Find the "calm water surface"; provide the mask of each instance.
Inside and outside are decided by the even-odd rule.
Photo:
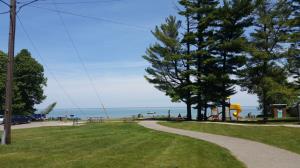
[[[107,115],[111,118],[118,118],[131,117],[135,115],[141,114],[145,116],[149,116],[148,112],[149,113],[151,113],[155,112],[155,115],[168,115],[168,111],[170,110],[172,116],[176,117],[180,114],[183,116],[187,115],[186,114],[186,108],[184,107],[142,107],[144,108],[138,107],[140,108],[107,108],[106,111]],[[85,108],[80,110],[78,109],[55,109],[47,116],[50,117],[63,117],[73,115],[82,119],[86,119],[89,117],[106,117],[105,113],[102,109],[98,108]],[[261,113],[255,106],[244,106],[242,111],[241,116],[246,116],[247,114],[251,112],[252,114],[257,115]],[[196,118],[196,110],[193,110],[192,113],[193,118]],[[210,114],[210,110],[209,110],[208,114],[209,116]]]

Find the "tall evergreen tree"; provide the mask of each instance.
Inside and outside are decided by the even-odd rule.
[[[211,61],[211,56],[209,51],[209,47],[212,43],[211,39],[212,39],[213,26],[216,19],[215,14],[217,8],[218,2],[217,0],[209,0],[205,1],[201,0],[184,0],[180,2],[188,9],[191,19],[192,26],[191,27],[192,31],[190,34],[190,41],[194,42],[195,51],[192,53],[193,57],[191,64],[195,67],[193,70],[194,72],[192,73],[195,79],[194,84],[194,92],[196,97],[197,119],[200,120],[204,119],[202,112],[203,106],[206,110],[208,100],[211,93],[208,94],[208,90],[207,90],[209,75],[210,68],[213,63]]]
[[[192,25],[191,18],[192,12],[188,6],[189,6],[189,1],[187,0],[180,0],[179,2],[183,7],[184,5],[184,9],[179,12],[179,14],[185,17],[186,27],[185,26],[185,31],[183,34],[183,38],[181,42],[183,45],[183,57],[185,64],[184,63],[185,69],[185,73],[182,74],[186,77],[186,84],[183,88],[187,98],[186,97],[187,111],[187,118],[191,118],[192,110],[193,99],[192,99],[194,87],[192,79],[192,72],[193,66],[192,62],[193,60],[192,55],[192,51],[191,49],[193,44],[195,44],[195,39],[193,34],[191,30]]]
[[[166,23],[162,24],[161,26],[156,28],[152,33],[158,42],[148,48],[146,54],[143,58],[149,62],[152,65],[146,69],[147,75],[145,77],[150,83],[154,84],[155,87],[161,91],[165,92],[173,101],[181,101],[187,103],[190,99],[190,94],[187,94],[187,86],[190,82],[187,73],[188,70],[187,63],[186,55],[182,53],[182,47],[181,40],[179,36],[179,29],[181,26],[181,22],[176,20],[176,17],[171,16],[166,19]],[[191,113],[192,112],[188,111],[187,117],[188,121],[192,119]]]
[[[245,56],[243,55],[244,47],[246,44],[246,39],[243,35],[246,28],[252,24],[252,18],[250,15],[252,11],[252,7],[251,0],[223,0],[223,6],[219,7],[218,18],[218,23],[217,21],[218,28],[214,34],[214,45],[212,48],[212,52],[217,60],[218,68],[212,72],[216,74],[217,78],[215,87],[220,95],[219,96],[222,106],[222,121],[226,121],[225,115],[225,111],[228,104],[226,103],[227,97],[228,97],[236,93],[235,86],[237,83],[237,78],[235,77],[239,68],[245,64]]]
[[[288,56],[288,66],[290,74],[293,79],[293,83],[296,89],[300,90],[300,49],[298,45],[299,44],[293,43],[289,51]]]
[[[291,73],[295,80],[296,87],[300,90],[300,0],[292,0],[291,2],[293,11],[291,19],[289,21],[290,25],[292,28],[290,42],[291,42],[291,46],[288,54],[289,62],[289,66],[288,66]]]
[[[292,100],[289,97],[295,98],[294,90],[288,86],[287,75],[285,68],[281,63],[285,57],[287,49],[286,49],[290,28],[287,21],[291,16],[292,11],[290,3],[286,0],[280,0],[276,1],[268,0],[258,0],[256,5],[255,16],[255,30],[251,34],[250,44],[248,49],[249,53],[248,62],[241,79],[243,88],[247,90],[250,93],[257,94],[259,99],[260,107],[262,109],[264,117],[264,121],[267,121],[268,114],[270,110],[269,105],[273,103],[287,103]]]

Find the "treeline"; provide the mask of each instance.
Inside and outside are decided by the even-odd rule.
[[[210,105],[222,106],[222,120],[226,121],[225,112],[228,105],[227,98],[237,92],[236,86],[240,86],[242,90],[258,96],[260,107],[263,112],[264,120],[267,120],[270,104],[281,103],[292,104],[299,100],[300,78],[300,35],[299,0],[225,0],[221,1],[213,0],[180,0],[178,7],[182,20],[178,20],[173,16],[168,17],[165,23],[158,26],[151,32],[158,41],[149,47],[143,57],[152,65],[146,69],[146,79],[175,102],[184,102],[187,106],[187,119],[192,120],[191,109],[197,108],[197,120],[207,120],[207,112]]]
[[[44,69],[42,65],[38,61],[33,58],[28,50],[23,49],[15,56],[14,61],[14,70],[13,93],[13,115],[21,114],[26,115],[33,114],[36,110],[34,105],[40,104],[46,97],[44,94],[44,88],[46,85],[47,80],[44,74]],[[5,96],[6,74],[8,58],[6,53],[0,51],[0,114],[3,114],[5,109],[4,107],[5,103]]]

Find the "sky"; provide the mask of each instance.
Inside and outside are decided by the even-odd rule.
[[[28,49],[39,62],[44,65],[45,70],[45,74],[48,79],[47,87],[45,87],[45,94],[47,98],[43,103],[37,106],[37,108],[43,108],[54,102],[58,103],[58,108],[74,108],[74,106],[82,108],[93,108],[100,107],[100,102],[95,92],[99,93],[101,101],[107,107],[181,107],[185,105],[181,103],[172,103],[169,98],[155,88],[144,79],[145,69],[149,64],[142,57],[145,53],[146,48],[155,41],[151,33],[155,26],[164,22],[165,18],[170,15],[174,15],[178,17],[176,8],[177,0],[97,0],[63,0],[41,0],[41,1],[25,7],[18,13],[19,21],[17,22],[16,41],[16,53],[24,48]],[[0,49],[7,52],[9,15],[3,13],[0,17]],[[240,91],[232,97],[232,102],[240,103],[244,106],[257,106],[257,97]],[[0,4],[0,12],[4,12],[8,10],[4,4]],[[53,10],[64,11],[59,14]],[[29,2],[26,0],[19,0],[19,2]],[[55,1],[55,5],[51,2]]]

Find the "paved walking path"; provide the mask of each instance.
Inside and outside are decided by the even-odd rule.
[[[139,124],[147,128],[159,131],[171,133],[191,137],[197,139],[204,140],[218,145],[228,149],[234,156],[245,164],[249,168],[300,168],[300,155],[291,152],[283,149],[278,148],[268,145],[257,142],[252,141],[238,138],[224,136],[205,133],[198,132],[172,128],[160,125],[155,121],[141,121]]]

